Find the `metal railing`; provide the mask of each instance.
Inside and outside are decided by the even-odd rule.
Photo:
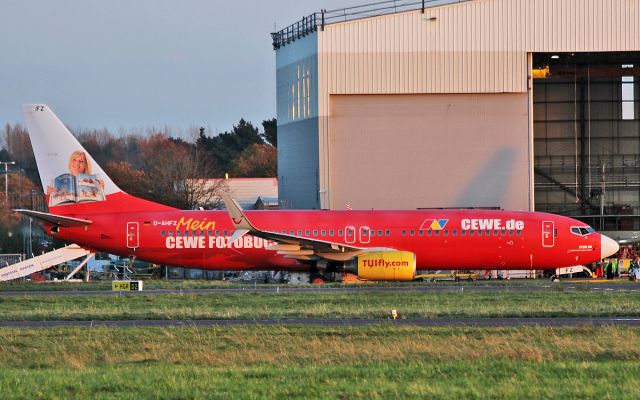
[[[314,13],[302,18],[303,19],[277,32],[271,33],[273,46],[274,50],[278,49],[283,46],[289,43],[305,36],[317,30],[319,24],[323,27],[325,23],[324,18],[324,9],[323,11]]]
[[[273,48],[276,50],[319,29],[324,30],[325,25],[341,22],[410,11],[421,10],[423,14],[427,8],[440,5],[464,2],[472,0],[389,0],[333,10],[322,9],[321,11],[313,13],[277,32],[271,33]]]

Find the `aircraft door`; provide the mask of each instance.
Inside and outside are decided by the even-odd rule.
[[[347,226],[346,228],[345,226],[345,242],[349,244],[351,244],[355,243],[356,237],[356,231],[355,227],[351,226]]]
[[[139,222],[128,222],[127,225],[127,240],[126,238],[128,248],[135,249],[139,247]]]
[[[555,239],[554,230],[554,221],[542,221],[542,247],[553,247]]]
[[[367,226],[361,226],[359,230],[359,241],[364,244],[368,244],[370,241],[370,228]]]

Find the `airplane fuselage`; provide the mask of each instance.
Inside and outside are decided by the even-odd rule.
[[[548,269],[566,266],[593,263],[601,258],[601,236],[579,221],[553,214],[483,210],[352,211],[246,211],[247,217],[261,230],[357,247],[391,249],[414,252],[417,269],[459,268],[464,269]],[[160,264],[219,270],[252,269],[304,269],[305,265],[267,248],[274,243],[264,239],[247,235],[230,245],[229,240],[234,229],[226,211],[187,211],[176,210],[155,212],[76,214],[71,216],[93,220],[88,227],[62,228],[54,236],[97,250],[125,256],[134,255],[138,258]]]

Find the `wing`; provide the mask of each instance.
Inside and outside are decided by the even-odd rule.
[[[69,227],[77,227],[86,226],[92,223],[92,221],[78,218],[68,217],[47,213],[30,210],[22,209],[16,209],[14,211],[56,226]]]
[[[361,247],[351,246],[346,244],[326,241],[262,230],[253,226],[246,216],[237,202],[225,193],[222,197],[233,224],[236,229],[230,241],[230,245],[246,234],[248,234],[275,242],[277,243],[267,248],[270,250],[274,250],[288,258],[292,258],[300,260],[312,260],[325,259],[333,261],[347,261],[361,254],[368,253],[374,251],[390,251],[395,249],[383,248]]]

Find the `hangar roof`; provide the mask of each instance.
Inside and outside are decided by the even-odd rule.
[[[332,10],[323,9],[309,15],[279,31],[272,33],[273,45],[274,49],[277,49],[296,40],[301,38],[318,29],[324,29],[325,25],[342,22],[410,11],[420,10],[424,13],[427,8],[448,4],[464,2],[474,0],[412,0],[398,3],[400,2],[393,0],[387,0],[355,6]]]

